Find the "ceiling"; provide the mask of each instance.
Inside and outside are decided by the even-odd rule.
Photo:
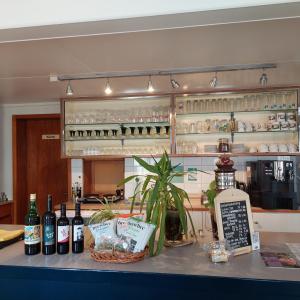
[[[158,30],[113,34],[37,40],[0,44],[0,103],[13,103],[55,101],[65,96],[66,82],[49,82],[49,74],[71,74],[101,72],[145,70],[227,65],[262,63],[277,63],[279,68],[267,71],[270,84],[274,85],[287,84],[300,84],[300,41],[299,36],[300,18],[291,18],[287,19],[250,22]],[[219,74],[220,88],[235,87],[252,87],[257,85],[261,71],[238,71]],[[120,78],[111,80],[111,84],[114,94],[144,92],[147,84],[147,78]],[[76,96],[104,96],[105,79],[74,81],[72,85]],[[212,74],[176,75],[182,87],[186,85],[191,89],[207,88]],[[169,79],[165,77],[153,77],[153,83],[157,91],[170,91]]]

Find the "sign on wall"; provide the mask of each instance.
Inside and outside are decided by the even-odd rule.
[[[58,140],[60,139],[60,135],[58,134],[45,134],[43,135],[42,136],[42,140]]]

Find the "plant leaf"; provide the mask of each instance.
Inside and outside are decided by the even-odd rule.
[[[157,167],[151,165],[147,163],[147,162],[140,158],[136,156],[133,156],[133,157],[143,168],[152,173],[154,173],[158,174],[158,170]]]
[[[161,206],[162,213],[161,214],[160,223],[160,227],[159,238],[157,243],[157,247],[154,255],[159,255],[164,245],[165,237],[165,229],[166,215],[166,211],[167,211],[165,203],[162,203]]]
[[[149,222],[151,218],[151,214],[152,212],[153,206],[158,198],[159,181],[158,183],[157,181],[152,191],[150,191],[149,200],[147,201],[146,212],[146,222]]]
[[[119,186],[117,187],[121,186],[137,177],[139,177],[139,175],[131,175],[133,176],[128,176],[128,177],[124,179],[116,185]]]

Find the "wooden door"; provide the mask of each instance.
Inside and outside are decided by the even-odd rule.
[[[47,210],[47,194],[53,195],[53,205],[67,201],[69,184],[68,163],[68,159],[61,159],[60,126],[60,119],[59,115],[38,115],[34,116],[14,116],[14,129],[13,133],[15,134],[14,177],[15,223],[21,224],[24,222],[24,218],[28,208],[29,193],[37,193],[37,204],[40,216]]]

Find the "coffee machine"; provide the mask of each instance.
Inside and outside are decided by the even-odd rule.
[[[250,196],[251,205],[264,208],[265,209],[298,209],[299,203],[297,203],[297,193],[295,192],[294,171],[294,164],[292,161],[270,160],[260,160],[258,161],[254,161],[246,162],[247,191]]]

